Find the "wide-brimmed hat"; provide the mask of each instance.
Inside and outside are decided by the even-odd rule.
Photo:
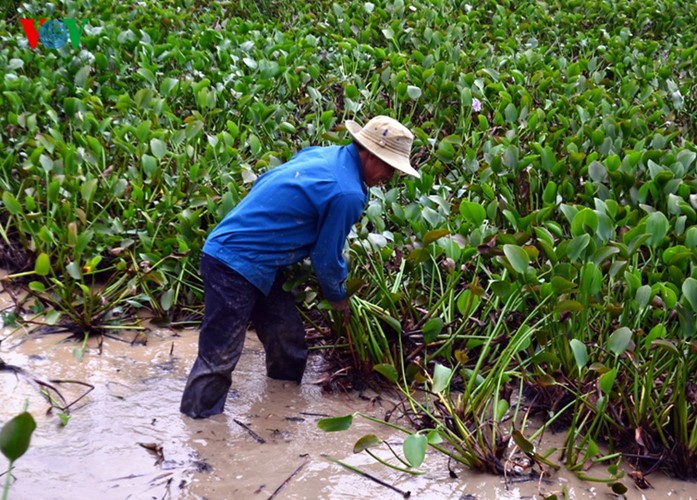
[[[345,125],[350,135],[358,142],[369,151],[394,168],[407,174],[420,178],[420,174],[410,163],[411,148],[414,136],[406,127],[396,120],[387,116],[380,115],[372,118],[363,128],[352,120],[347,120]]]

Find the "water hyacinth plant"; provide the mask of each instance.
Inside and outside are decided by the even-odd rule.
[[[697,371],[697,151],[695,137],[697,37],[692,4],[667,0],[521,2],[484,0],[472,5],[450,0],[320,1],[305,5],[284,0],[206,4],[185,0],[163,3],[146,0],[138,10],[98,0],[54,4],[27,1],[0,23],[0,140],[0,257],[12,280],[31,289],[30,307],[55,326],[77,330],[79,338],[114,330],[144,309],[169,322],[190,321],[200,313],[202,294],[196,266],[207,231],[241,199],[259,174],[284,162],[301,146],[346,142],[343,120],[387,113],[409,125],[416,135],[413,160],[423,175],[371,190],[371,200],[348,245],[355,291],[352,322],[345,331],[323,311],[321,297],[304,294],[308,317],[325,317],[319,329],[334,328],[359,373],[376,371],[403,391],[406,412],[417,426],[438,432],[445,444],[432,443],[470,467],[502,473],[502,446],[511,439],[539,465],[548,459],[528,447],[533,432],[521,427],[527,415],[540,415],[568,431],[562,462],[581,475],[588,460],[606,462],[621,453],[640,471],[662,469],[681,478],[697,478]],[[18,18],[89,18],[77,49],[68,43],[59,50],[28,46]],[[298,275],[298,290],[305,291],[311,282]]]

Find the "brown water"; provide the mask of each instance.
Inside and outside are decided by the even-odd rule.
[[[78,345],[55,336],[32,337],[22,342],[18,333],[0,343],[0,359],[20,367],[39,380],[76,380],[92,384],[95,388],[71,408],[69,423],[64,427],[55,413],[46,415],[49,405],[32,384],[7,372],[0,372],[0,423],[28,407],[38,424],[28,453],[17,461],[9,499],[228,499],[269,498],[277,491],[275,498],[306,499],[402,498],[399,493],[328,461],[327,455],[362,469],[398,489],[411,492],[411,498],[496,499],[538,498],[567,489],[569,498],[613,498],[604,484],[583,483],[561,470],[548,481],[505,484],[502,478],[474,473],[453,464],[458,479],[450,478],[445,458],[430,453],[421,469],[428,474],[414,477],[384,468],[365,454],[352,454],[353,443],[364,434],[375,433],[400,449],[404,435],[358,418],[350,431],[329,434],[317,429],[318,414],[336,416],[358,411],[380,416],[392,406],[371,395],[329,395],[310,382],[321,377],[321,359],[312,355],[302,386],[265,378],[262,347],[253,334],[248,337],[240,364],[235,372],[225,414],[202,421],[189,419],[178,412],[179,397],[196,350],[196,331],[151,330],[145,346],[105,339],[100,352],[96,345],[89,345],[80,363],[72,353]],[[627,477],[623,482],[631,489],[626,498],[647,499],[677,498],[697,500],[697,484],[673,481],[656,474],[649,477],[655,488],[640,492]],[[69,403],[85,392],[84,385],[55,383]],[[163,461],[140,444],[162,448]],[[130,341],[136,333],[123,333],[121,337]],[[10,332],[6,327],[0,334],[0,340]],[[4,459],[0,458],[0,470],[4,470]]]

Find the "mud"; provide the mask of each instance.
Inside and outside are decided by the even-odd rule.
[[[249,334],[224,414],[202,421],[189,419],[178,412],[179,397],[196,350],[196,331],[175,332],[168,330],[149,330],[146,344],[131,345],[135,332],[121,333],[122,341],[106,338],[100,348],[91,342],[80,362],[73,351],[80,346],[56,336],[22,338],[21,331],[0,342],[0,359],[25,370],[29,378],[0,371],[0,422],[4,422],[27,407],[39,424],[27,453],[16,462],[9,499],[225,499],[272,498],[306,499],[403,498],[396,491],[339,466],[326,457],[332,457],[359,468],[399,490],[411,493],[411,498],[497,499],[540,498],[553,493],[566,498],[614,498],[605,484],[581,482],[564,470],[541,482],[507,483],[498,477],[474,473],[451,463],[457,478],[451,478],[447,462],[441,455],[429,454],[422,468],[424,475],[412,476],[384,468],[365,454],[352,454],[353,443],[364,434],[375,433],[400,450],[404,435],[359,418],[348,432],[326,433],[316,427],[320,416],[339,416],[357,411],[380,416],[393,405],[376,394],[326,394],[313,382],[322,376],[321,358],[313,354],[302,386],[265,378],[263,351],[254,334]],[[56,410],[51,407],[31,379],[82,381],[95,387],[70,407],[68,425],[63,426]],[[624,482],[630,489],[627,498],[646,499],[672,498],[697,499],[697,484],[673,481],[655,473],[649,477],[655,489],[640,491],[626,477]],[[81,397],[89,387],[69,382],[51,382],[69,403]],[[6,327],[0,331],[0,340],[12,331]],[[7,466],[1,458],[0,471]]]

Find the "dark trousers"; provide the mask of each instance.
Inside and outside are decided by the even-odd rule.
[[[265,350],[267,375],[272,378],[300,382],[306,366],[307,354],[304,326],[295,305],[292,295],[282,289],[283,280],[278,276],[270,293],[266,296],[239,274],[217,259],[203,253],[200,266],[204,284],[204,316],[199,335],[198,355],[190,372],[182,398],[180,409],[182,413],[194,418],[203,418],[222,413],[231,382],[232,373],[241,355],[246,331],[250,319]]]

